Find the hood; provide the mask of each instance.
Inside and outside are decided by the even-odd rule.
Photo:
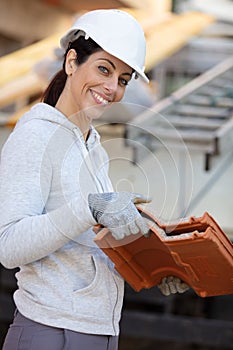
[[[55,124],[73,133],[77,137],[79,137],[85,144],[85,141],[81,132],[77,125],[72,122],[63,114],[57,109],[45,103],[42,102],[35,105],[27,112],[20,118],[15,127],[15,129],[20,128],[24,124],[36,119],[44,121]],[[98,133],[92,125],[90,128],[90,134],[88,139],[86,143],[89,148],[97,142],[99,143],[100,137]]]

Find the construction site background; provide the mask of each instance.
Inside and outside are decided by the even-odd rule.
[[[121,8],[133,14],[143,26],[147,41],[146,72],[150,79],[149,88],[139,81],[132,83],[127,92],[121,107],[104,116],[97,127],[111,159],[110,172],[114,187],[120,190],[136,190],[143,193],[148,186],[153,199],[149,208],[164,221],[192,215],[199,217],[207,211],[214,217],[229,238],[233,241],[233,175],[233,126],[232,121],[233,99],[233,2],[229,0],[146,0],[110,1],[60,0],[0,0],[0,149],[22,114],[38,101],[44,88],[53,74],[59,69],[61,62],[59,47],[59,38],[81,13],[88,10],[100,8]],[[184,295],[162,297],[156,287],[136,293],[127,284],[119,350],[162,350],[172,346],[174,350],[192,350],[232,349],[233,333],[233,295],[201,298],[191,290]],[[126,125],[136,123],[140,127],[158,129],[158,124],[153,124],[154,113],[145,118],[144,112],[156,110],[164,118],[170,118],[170,124],[179,136],[176,146],[180,141],[180,135],[184,135],[185,145],[182,150],[165,141],[169,153],[155,142],[148,143],[148,138]],[[16,287],[15,270],[6,270],[0,264],[0,348],[14,312],[13,293]],[[136,142],[141,142],[141,149],[135,149],[132,142],[127,142],[127,136],[132,135]],[[198,86],[198,100],[203,102],[197,106],[197,88]],[[216,140],[220,147],[216,150]],[[218,105],[220,99],[224,105]],[[215,80],[213,85],[211,77]]]

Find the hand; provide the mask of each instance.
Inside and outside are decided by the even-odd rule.
[[[190,288],[185,282],[181,281],[178,277],[170,276],[169,277],[165,277],[162,279],[162,283],[158,285],[158,287],[162,294],[166,296],[169,296],[170,294],[183,293],[189,289]]]
[[[111,192],[105,193],[89,194],[88,200],[89,202],[89,206],[94,217],[97,222],[98,223],[109,229],[114,238],[118,240],[130,235],[131,234],[136,234],[140,232],[145,235],[149,232],[149,228],[144,219],[140,214],[134,204],[147,203],[151,200],[144,196],[139,194],[128,192]]]

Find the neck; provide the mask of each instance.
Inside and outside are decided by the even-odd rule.
[[[84,139],[87,140],[90,130],[91,122],[90,118],[88,118],[84,112],[71,113],[67,108],[64,108],[64,106],[60,100],[61,99],[59,99],[55,107],[57,109],[63,114],[73,123],[78,127],[83,135]]]
[[[79,112],[79,113],[71,115],[71,116],[67,118],[73,123],[78,126],[78,127],[82,133],[85,140],[87,140],[88,137],[90,132],[90,128],[91,124],[89,119],[85,116],[85,113],[83,113]]]

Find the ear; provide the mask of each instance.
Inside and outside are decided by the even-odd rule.
[[[67,54],[66,57],[65,70],[67,75],[69,76],[76,71],[77,67],[76,61],[77,57],[77,54],[75,50],[74,49],[70,49]]]

